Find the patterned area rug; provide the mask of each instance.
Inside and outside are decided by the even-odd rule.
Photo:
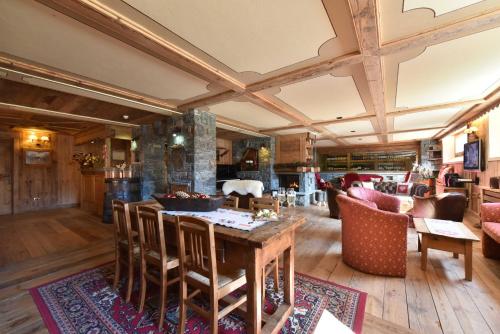
[[[112,287],[113,265],[106,265],[54,281],[30,290],[33,298],[50,333],[141,333],[158,333],[156,325],[158,317],[157,306],[157,290],[148,287],[148,300],[143,314],[136,311],[138,286],[134,287],[131,303],[125,303],[122,290],[119,295]],[[332,314],[345,325],[357,333],[361,332],[366,299],[366,293],[297,273],[295,273],[295,310],[282,329],[280,333],[313,333],[318,321],[325,310]],[[165,333],[176,333],[178,318],[178,303],[177,286],[173,285],[168,291],[168,298],[164,329]],[[245,333],[245,320],[233,312],[219,321],[219,333],[224,334]],[[209,333],[209,323],[188,308],[188,318],[185,333]],[[270,278],[266,284],[267,289],[265,312],[271,314],[282,301],[283,293],[274,293],[273,283]],[[208,300],[199,300],[201,304],[209,305]]]

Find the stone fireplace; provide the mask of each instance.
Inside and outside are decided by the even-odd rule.
[[[278,177],[279,181],[279,187],[290,188],[294,188],[297,194],[297,199],[296,204],[300,206],[307,206],[314,202],[314,198],[316,189],[315,173],[307,172],[277,172]]]

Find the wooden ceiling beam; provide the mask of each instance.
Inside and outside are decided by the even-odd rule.
[[[374,110],[376,115],[380,131],[383,133],[387,133],[385,97],[385,92],[383,64],[381,57],[379,55],[380,44],[379,39],[379,30],[378,26],[376,4],[375,0],[349,0],[349,4],[361,52],[363,56],[363,63],[373,103]],[[387,142],[387,135],[382,135],[383,143]]]
[[[486,98],[484,103],[478,105],[474,105],[461,115],[460,117],[453,121],[444,129],[436,134],[433,138],[441,139],[451,133],[459,129],[464,126],[478,117],[482,114],[500,105],[500,87],[489,94]]]
[[[446,127],[445,126],[441,126],[439,127],[430,127],[424,128],[410,129],[404,130],[388,131],[384,133],[376,133],[378,132],[371,133],[357,134],[342,136],[336,137],[339,139],[345,139],[363,137],[386,135],[405,133],[419,131],[440,130]]]
[[[500,26],[500,10],[487,12],[447,25],[436,28],[423,32],[398,40],[386,43],[381,46],[380,55],[386,55],[400,52],[419,47],[426,47],[448,41],[463,36],[498,27]]]
[[[377,116],[375,115],[358,115],[360,116],[355,116],[338,119],[334,119],[322,121],[318,121],[312,122],[308,125],[300,124],[295,124],[287,126],[271,128],[267,129],[261,130],[262,133],[269,133],[277,131],[284,130],[304,128],[311,126],[323,126],[327,125],[344,123],[349,122],[363,120],[368,120]]]
[[[486,101],[486,99],[472,99],[474,100],[469,100],[453,102],[440,104],[437,104],[425,106],[413,108],[402,109],[387,113],[386,115],[389,117],[395,117],[404,115],[417,113],[421,112],[439,110],[457,107],[462,107],[480,104]]]
[[[329,73],[339,68],[351,66],[362,62],[363,58],[359,52],[353,52],[351,53],[323,61],[319,63],[311,65],[273,77],[248,85],[245,91],[254,92],[261,91],[266,89],[283,86],[321,76]]]

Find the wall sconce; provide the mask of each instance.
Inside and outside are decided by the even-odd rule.
[[[31,132],[29,136],[28,137],[28,142],[37,147],[41,147],[46,146],[50,143],[50,137],[46,135],[43,135],[39,137],[34,133],[36,132]]]
[[[470,121],[467,125],[466,129],[464,131],[465,134],[467,134],[469,142],[470,141],[472,141],[478,139],[478,137],[476,133],[478,130],[478,128],[477,127],[472,125]]]

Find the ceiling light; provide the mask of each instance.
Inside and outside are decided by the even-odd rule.
[[[341,116],[336,117],[337,120],[340,120],[344,118]]]
[[[357,131],[355,130],[350,130],[351,133],[355,133]]]
[[[124,115],[121,117],[125,120],[128,120],[129,118],[129,116],[128,115]]]
[[[362,138],[358,138],[358,141],[362,141]]]

